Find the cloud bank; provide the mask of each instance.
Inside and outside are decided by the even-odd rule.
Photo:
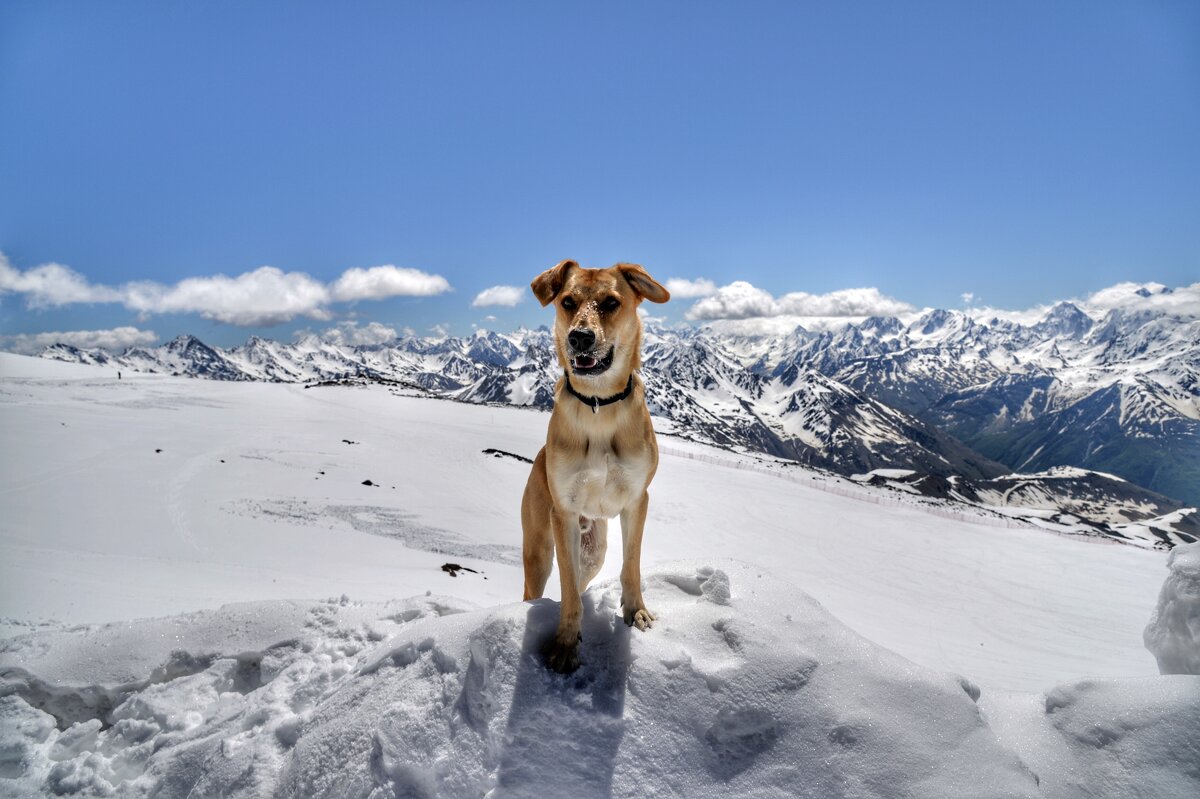
[[[115,287],[93,284],[77,271],[56,263],[43,264],[21,272],[0,253],[0,295],[11,293],[23,295],[28,308],[37,309],[80,303],[118,303],[145,316],[168,313],[196,313],[205,318],[239,326],[273,326],[301,316],[324,321],[333,317],[329,304],[403,296],[431,296],[453,290],[444,277],[414,269],[389,265],[348,269],[335,281],[328,285],[302,272],[287,272],[269,265],[232,277],[222,275],[188,278],[171,285],[150,281],[137,281]]]
[[[1147,310],[1173,314],[1186,317],[1200,317],[1200,282],[1174,289],[1155,282],[1145,283],[1123,282],[1093,293],[1076,303],[1085,310],[1101,313],[1116,309],[1135,311]]]
[[[378,322],[373,322],[360,326],[357,321],[349,320],[327,329],[319,334],[321,339],[332,344],[351,346],[375,345],[387,343],[397,338],[398,334],[396,329]]]
[[[1171,288],[1156,282],[1139,283],[1133,282],[1122,282],[1086,295],[1068,300],[1094,319],[1099,320],[1111,311],[1164,313],[1188,319],[1200,318],[1200,282],[1185,286]],[[970,309],[969,314],[978,321],[987,321],[994,317],[1022,324],[1033,324],[1041,320],[1058,303],[1049,303],[1022,310],[1010,310],[987,307]]]
[[[84,349],[102,349],[115,352],[120,352],[131,346],[146,346],[154,344],[159,338],[153,331],[139,329],[130,325],[106,330],[93,330],[49,332],[0,336],[0,349],[21,354],[32,355],[40,354],[44,349],[57,343],[61,343]]]
[[[120,301],[121,295],[117,290],[92,284],[82,275],[68,267],[57,263],[43,264],[22,272],[13,267],[5,256],[0,252],[0,295],[11,292],[25,294],[28,307],[38,309],[76,303],[103,303]]]
[[[496,285],[481,291],[474,299],[472,303],[473,307],[499,306],[514,307],[524,299],[527,289],[520,287],[504,285]]]
[[[926,310],[883,294],[874,287],[847,289],[821,294],[793,292],[777,297],[745,281],[735,281],[698,300],[684,313],[687,320],[708,322],[724,332],[746,335],[785,335],[801,325],[809,330],[833,330],[870,316],[896,316],[907,322]],[[1200,318],[1200,283],[1174,288],[1158,283],[1123,282],[1070,301],[1097,320],[1114,309],[1129,312],[1147,311],[1170,314],[1186,318]],[[995,317],[1023,324],[1032,324],[1042,319],[1055,303],[1017,310],[973,306],[978,297],[969,291],[960,297],[974,319],[985,322]],[[685,285],[703,281],[680,281]]]
[[[892,316],[911,312],[916,309],[908,303],[885,296],[875,288],[861,288],[845,289],[817,295],[804,292],[791,292],[777,298],[745,281],[735,281],[696,303],[687,311],[686,318],[696,320],[746,319],[772,317],[845,317]]]

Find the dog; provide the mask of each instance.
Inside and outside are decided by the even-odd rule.
[[[639,265],[622,262],[606,269],[586,269],[569,259],[540,274],[530,285],[542,307],[555,303],[554,344],[564,375],[557,383],[546,443],[536,457],[521,501],[525,601],[542,597],[556,555],[561,583],[561,611],[557,631],[544,650],[549,668],[567,674],[578,668],[582,607],[581,594],[602,567],[607,547],[607,520],[620,515],[622,532],[621,606],[625,623],[643,631],[650,628],[656,616],[646,607],[641,588],[640,553],[649,500],[647,489],[657,470],[658,449],[639,374],[642,327],[637,310],[643,300],[664,304],[671,294]]]

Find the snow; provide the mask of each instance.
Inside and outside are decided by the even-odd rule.
[[[1167,565],[1170,572],[1163,584],[1154,613],[1144,633],[1145,645],[1155,655],[1161,674],[1181,674],[1200,675],[1200,542],[1175,546],[1168,558]]]
[[[1038,777],[1041,795],[1065,799],[1192,797],[1200,787],[1197,765],[1200,761],[1200,679],[1190,676],[1171,676],[1112,681],[1083,680],[1058,686],[1040,695],[995,692],[980,699],[985,718],[1001,744],[1010,748]]]
[[[556,619],[555,599],[522,604],[517,508],[529,465],[483,451],[485,447],[531,458],[545,439],[545,413],[416,398],[383,386],[314,388],[140,375],[117,381],[111,369],[0,355],[0,613],[8,639],[0,643],[0,794],[114,790],[122,795],[412,795],[519,795],[535,779],[547,795],[986,795],[1137,795],[1117,789],[1140,779],[1166,796],[1194,793],[1198,677],[1160,677],[1140,638],[1162,579],[1163,553],[1002,527],[991,516],[946,515],[804,468],[770,469],[757,459],[671,438],[655,478],[643,554],[647,599],[661,621],[644,635],[615,623],[619,558],[611,557],[588,596],[581,672],[565,680],[542,669],[536,651]],[[477,570],[452,577],[440,567],[449,561]],[[1088,730],[1102,721],[1106,732],[1086,750]],[[1067,697],[1047,714],[1044,695]]]
[[[875,476],[881,477],[887,479],[894,479],[898,480],[903,478],[910,477],[916,474],[915,470],[905,469],[874,469],[867,473],[859,475],[854,475],[851,479],[858,481],[865,481]]]
[[[79,364],[41,358],[35,358],[0,351],[0,379],[7,381],[15,379],[92,378],[99,378],[103,377],[115,379],[118,369],[108,367]]]
[[[473,609],[447,597],[369,604],[346,600],[238,605],[211,612],[10,640],[0,660],[7,672],[16,660],[52,675],[59,701],[38,700],[61,720],[12,695],[0,700],[0,777],[14,794],[294,796],[648,796],[1190,796],[1199,788],[1200,677],[1071,682],[1038,695],[1000,693],[995,701],[968,678],[921,667],[858,636],[790,582],[753,564],[684,561],[655,565],[644,578],[660,618],[652,633],[634,632],[620,621],[618,580],[597,584],[586,594],[582,668],[566,679],[545,669],[538,651],[557,623],[557,606],[550,600]]]

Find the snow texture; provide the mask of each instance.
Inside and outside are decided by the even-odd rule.
[[[665,437],[643,551],[646,597],[661,619],[649,633],[634,632],[619,622],[619,558],[611,557],[585,599],[583,667],[566,679],[546,671],[538,651],[558,620],[554,597],[522,604],[516,505],[529,465],[485,450],[531,456],[545,438],[543,413],[418,399],[389,386],[319,388],[127,374],[122,381],[103,368],[0,355],[0,608],[0,756],[0,796],[574,796],[1190,797],[1200,794],[1200,676],[1160,676],[1139,638],[1160,583],[1164,554],[1008,526],[980,512],[949,512],[820,473]],[[1172,576],[1196,574],[1190,549],[1172,557]]]
[[[1167,563],[1170,573],[1163,584],[1156,607],[1144,634],[1145,645],[1155,655],[1161,674],[1181,674],[1200,675],[1200,543],[1177,546],[1171,551]]]
[[[1200,789],[1200,678],[1182,677],[1080,683],[1052,689],[1041,699],[1042,711],[1021,719],[1011,708],[995,731],[978,705],[980,688],[962,677],[921,667],[856,635],[796,587],[750,564],[726,562],[718,569],[695,561],[660,565],[646,573],[646,592],[660,616],[652,633],[635,632],[621,622],[617,580],[594,586],[586,595],[581,670],[567,678],[547,671],[539,652],[557,622],[557,603],[547,600],[471,610],[450,599],[429,597],[366,606],[343,599],[314,603],[257,603],[186,616],[12,639],[1,656],[7,682],[0,706],[0,790],[16,795],[403,797],[407,796],[973,796],[1189,796]],[[15,661],[47,678],[11,681]]]
[[[1170,799],[1196,796],[1200,790],[1200,679],[1189,674],[1124,680],[1102,681],[1085,680],[1061,685],[1040,695],[1015,695],[1002,693],[980,701],[985,717],[1002,745],[1009,746],[1036,775],[1042,796],[1067,799]]]

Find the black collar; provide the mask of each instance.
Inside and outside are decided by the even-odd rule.
[[[626,387],[623,392],[606,398],[593,397],[589,397],[578,392],[571,384],[568,375],[564,373],[564,379],[566,387],[569,393],[592,409],[593,413],[597,413],[600,406],[604,406],[624,400],[632,393],[633,388],[632,373]]]

